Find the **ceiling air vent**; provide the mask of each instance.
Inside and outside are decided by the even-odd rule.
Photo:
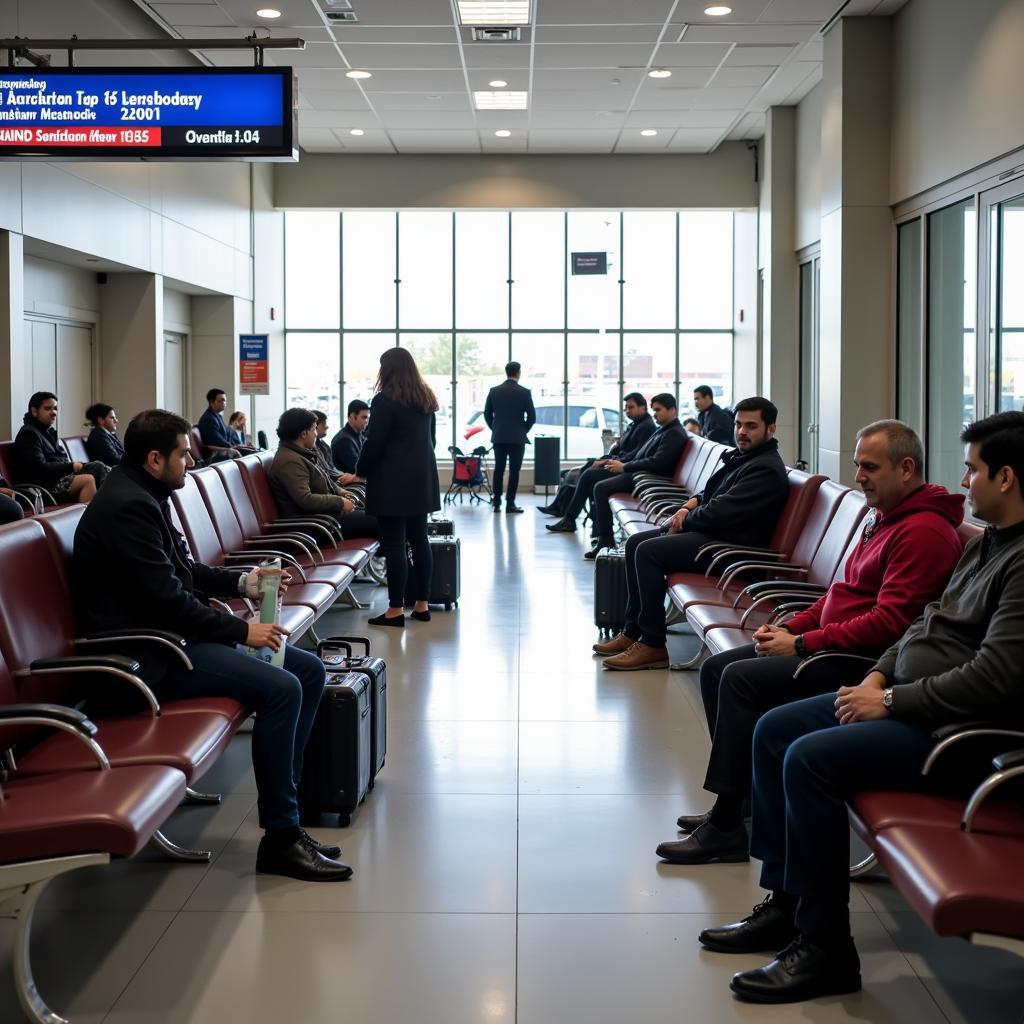
[[[487,27],[473,26],[473,39],[477,42],[519,42],[521,37],[519,27],[505,26]]]
[[[326,11],[325,16],[328,21],[332,23],[358,23],[358,18],[355,12],[350,10],[342,10],[340,11]]]

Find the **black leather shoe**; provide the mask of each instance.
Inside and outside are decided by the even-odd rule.
[[[742,825],[737,829],[726,832],[721,831],[709,821],[700,825],[683,840],[662,843],[657,847],[656,854],[668,863],[679,864],[736,863],[749,860],[749,840],[746,830]]]
[[[735,974],[730,984],[731,990],[743,1000],[760,1003],[792,1003],[825,996],[849,994],[861,990],[860,963],[856,949],[851,938],[846,951],[825,950],[811,942],[806,936],[799,934],[764,967]]]
[[[739,922],[716,928],[705,929],[698,934],[700,943],[710,950],[723,953],[746,953],[767,951],[771,952],[781,949],[794,939],[798,933],[791,915],[774,904],[773,898],[770,893],[763,901],[754,907],[752,913]]]
[[[404,628],[405,622],[405,618],[404,613],[400,615],[388,617],[384,612],[376,617],[372,617],[367,620],[368,624],[376,626],[385,626],[393,628]]]
[[[412,618],[417,621],[427,622],[431,621],[431,614],[429,610],[420,612],[415,610],[411,614]]]
[[[561,517],[562,513],[558,509],[553,506],[539,506],[535,509],[542,514],[552,516]]]
[[[553,532],[575,533],[577,528],[575,521],[563,517],[553,524],[546,524],[546,530]]]
[[[510,504],[505,506],[505,514],[515,514],[524,512],[523,508],[513,504]]]
[[[695,831],[701,825],[709,821],[711,812],[707,811],[702,814],[696,815],[682,815],[677,820],[677,826],[680,831],[689,834]]]
[[[598,538],[592,549],[584,554],[584,559],[592,561],[596,559],[598,552],[605,548],[614,548],[614,541],[610,539],[606,540]]]
[[[283,849],[274,849],[265,838],[260,842],[255,869],[261,873],[279,875],[308,881],[323,882],[347,880],[353,872],[351,867],[339,861],[327,858],[320,853],[315,842],[307,838],[301,838],[291,845]]]
[[[341,850],[340,846],[321,843],[304,830],[300,830],[303,837],[311,843],[321,855],[329,859],[336,860],[341,856]]]
[[[501,511],[501,506],[500,502],[494,502],[492,512],[498,515]]]

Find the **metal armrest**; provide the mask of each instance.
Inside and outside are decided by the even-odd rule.
[[[741,617],[740,626],[745,628],[749,618],[756,608],[763,604],[775,601],[781,597],[790,596],[783,592],[769,592],[763,593],[756,597],[748,607],[744,611]],[[808,605],[803,605],[800,607],[805,607]]]
[[[770,590],[783,590],[788,593],[814,595],[820,596],[827,592],[827,587],[805,581],[793,580],[767,580],[754,582],[743,588],[740,596],[756,596],[763,592]]]
[[[11,489],[28,500],[31,500],[31,496],[25,492],[31,489],[37,491],[42,494],[47,503],[56,507],[57,503],[52,493],[46,488],[39,484],[11,484]]]
[[[985,723],[966,723],[957,731],[950,731],[949,726],[941,730],[943,735],[932,749],[921,770],[921,775],[928,775],[941,756],[947,751],[964,740],[988,736],[995,737],[1007,737],[1024,740],[1024,731],[1017,729],[1009,729]]]
[[[791,601],[777,606],[768,622],[774,625],[780,625],[803,610],[812,606],[814,602],[806,600],[799,600],[797,601]]]
[[[267,550],[284,545],[292,545],[298,548],[302,554],[315,562],[316,557],[306,544],[291,535],[282,534],[257,538],[247,538],[243,541],[246,547],[257,546]],[[246,553],[242,551],[233,553]]]
[[[796,565],[754,561],[742,561],[726,567],[722,574],[718,584],[719,589],[724,591],[735,576],[742,572],[754,570],[787,573],[795,575],[806,575],[809,570],[805,567]]]
[[[769,549],[733,547],[728,547],[724,550],[720,551],[713,556],[705,574],[706,578],[711,576],[717,566],[724,560],[730,557],[748,555],[764,559],[776,559],[781,560],[787,557],[785,553]],[[697,552],[697,558],[699,558],[704,548]]]
[[[160,715],[160,705],[154,693],[138,674],[140,664],[133,659],[119,655],[107,655],[105,656],[75,656],[38,659],[32,662],[29,668],[15,671],[11,675],[20,678],[37,675],[60,674],[100,674],[111,675],[124,680],[134,686],[145,698],[154,717]]]
[[[76,647],[91,645],[133,644],[140,642],[156,644],[171,651],[179,658],[186,669],[191,671],[193,666],[186,652],[186,641],[182,636],[168,631],[147,628],[140,629],[105,631],[91,634],[84,638],[76,638],[74,642]]]
[[[96,757],[100,770],[107,770],[111,766],[103,750],[93,738],[98,731],[96,725],[83,713],[73,708],[51,704],[34,704],[26,703],[0,706],[0,726],[24,726],[51,727],[70,734],[87,746]]]
[[[971,832],[974,819],[983,802],[1002,784],[1015,778],[1024,777],[1024,748],[998,755],[992,759],[992,765],[995,771],[982,781],[972,794],[964,810],[960,827],[964,832]]]
[[[732,606],[734,610],[738,609],[744,597],[750,597],[756,600],[768,596],[776,600],[785,599],[807,598],[807,607],[812,606],[817,600],[820,595],[813,591],[803,591],[789,586],[789,581],[760,581],[767,585],[762,587],[755,592],[748,593],[752,588],[744,588],[735,598]]]
[[[272,531],[276,528],[282,529],[286,532],[292,532],[296,526],[313,531],[320,531],[325,537],[327,542],[333,546],[337,541],[343,539],[340,527],[332,518],[330,525],[318,518],[285,518],[271,522],[263,524],[263,528]]]
[[[231,568],[240,568],[244,566],[238,563],[241,558],[246,560],[245,568],[254,569],[262,568],[258,564],[252,563],[251,559],[255,556],[266,558],[279,558],[284,566],[298,574],[303,583],[307,582],[305,574],[301,566],[293,556],[279,550],[253,548],[242,552],[228,552],[223,555],[225,563],[231,562]]]
[[[812,655],[802,661],[794,673],[794,680],[806,669],[810,666],[826,659],[843,659],[860,661],[869,666],[873,665],[878,660],[874,657],[846,652],[825,650]]]
[[[310,556],[315,561],[318,557],[322,563],[323,559],[322,549],[319,543],[311,535],[297,531],[284,532],[284,531],[261,534],[256,534],[246,538],[246,543],[257,541],[265,542],[271,545],[283,540],[299,543],[307,550]]]

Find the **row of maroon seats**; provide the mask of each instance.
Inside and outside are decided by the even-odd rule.
[[[15,442],[9,440],[0,442],[0,474],[15,491],[16,498],[22,506],[26,515],[33,515],[33,503],[25,492],[25,487],[37,487],[42,491],[44,502],[52,508],[55,504],[52,497],[46,489],[34,481],[19,480],[13,471],[12,449]],[[85,436],[73,436],[60,439],[70,461],[90,461],[85,447]]]
[[[55,1021],[35,988],[28,957],[32,912],[42,890],[57,875],[85,866],[133,856],[151,840],[170,857],[205,862],[208,853],[181,849],[161,832],[163,825],[183,799],[206,803],[219,801],[192,788],[218,759],[250,712],[242,703],[226,698],[159,701],[143,677],[139,657],[155,645],[190,666],[183,638],[155,629],[82,637],[76,629],[69,574],[74,535],[85,506],[75,504],[0,528],[0,559],[9,585],[0,590],[0,750],[4,755],[0,784],[0,902],[13,908],[17,919],[14,964],[19,999],[30,1020]],[[295,640],[343,594],[377,547],[376,540],[343,540],[332,518],[282,519],[266,479],[266,457],[252,456],[189,474],[184,488],[173,495],[173,511],[194,556],[212,564],[253,565],[267,557],[280,557],[296,579],[286,595],[282,621]],[[240,598],[227,607],[245,616],[253,610]]]
[[[895,792],[865,792],[850,802],[851,825],[873,854],[851,870],[854,877],[879,865],[935,934],[1003,946],[1024,956],[1024,884],[1018,866],[1024,856],[1024,810],[1019,799],[999,798],[998,788],[1006,782],[1024,776],[1024,749],[996,756],[992,771],[966,803],[954,798]],[[701,641],[698,653],[685,667],[695,666],[704,656],[750,644],[754,630],[766,622],[784,623],[790,615],[813,604],[844,573],[845,564],[862,535],[867,508],[862,494],[822,477],[790,470],[790,496],[768,548],[759,551],[722,544],[708,545],[709,566],[704,572],[675,573],[667,581],[671,601]],[[632,494],[616,494],[610,501],[624,535],[657,528],[682,504],[688,494],[698,492],[719,464],[723,447],[692,437],[671,480],[643,479]],[[925,772],[954,745],[980,737],[1024,740],[1024,734],[992,724],[975,723],[937,736],[937,745]],[[982,530],[974,523],[965,523],[957,530],[964,544]],[[803,664],[830,657],[858,657],[840,652],[822,652]],[[866,670],[875,659],[863,658]]]

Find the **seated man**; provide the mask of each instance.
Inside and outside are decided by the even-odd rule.
[[[118,421],[114,408],[106,403],[100,402],[92,405],[85,411],[85,420],[92,426],[85,443],[87,453],[90,459],[112,467],[120,464],[123,458],[124,450],[116,432]]]
[[[212,461],[235,458],[255,450],[250,446],[233,441],[222,414],[227,404],[226,392],[218,388],[211,388],[207,393],[208,408],[201,416],[197,425],[199,429],[203,445],[207,450]]]
[[[827,691],[863,677],[863,666],[853,659],[831,659],[793,676],[803,657],[831,649],[875,657],[899,639],[931,600],[941,593],[963,551],[956,529],[963,520],[963,495],[951,495],[944,487],[923,482],[924,451],[920,439],[911,428],[896,420],[881,420],[859,430],[854,457],[856,477],[871,513],[863,534],[846,563],[843,581],[835,583],[811,608],[798,613],[783,626],[764,625],[753,635],[756,643],[713,656],[700,669],[701,692],[713,742],[704,787],[718,798],[707,814],[681,817],[677,823],[688,838],[659,845],[657,855],[675,864],[747,860],[749,843],[740,808],[750,789],[750,754],[754,728],[760,716],[773,707]]]
[[[338,519],[344,539],[363,538],[380,539],[379,525],[375,517],[354,510],[354,504],[327,475],[320,465],[315,452],[316,414],[310,410],[294,408],[285,411],[279,419],[277,434],[281,442],[268,469],[270,484],[283,515],[295,517],[307,513],[331,514]]]
[[[316,417],[314,450],[318,463],[322,469],[334,483],[338,483],[342,473],[334,464],[332,451],[330,446],[324,439],[328,429],[327,414],[319,410],[313,410]]]
[[[694,391],[694,404],[698,411],[698,419],[699,433],[709,440],[729,445],[733,443],[733,424],[728,413],[715,404],[713,390],[707,385],[700,385]]]
[[[656,425],[647,409],[647,401],[641,394],[634,392],[624,398],[624,411],[629,424],[619,440],[609,450],[604,458],[589,461],[587,465],[571,470],[560,487],[551,505],[537,508],[540,512],[561,517],[560,521],[546,528],[555,532],[574,532],[576,528],[575,520],[592,493],[593,485],[600,480],[607,479],[611,474],[607,467],[609,460],[616,459],[626,463],[633,457],[656,430]]]
[[[79,625],[86,633],[147,627],[169,630],[185,637],[192,670],[186,670],[178,659],[156,661],[158,692],[179,698],[218,696],[235,698],[257,713],[251,740],[260,822],[265,831],[257,854],[256,871],[316,881],[330,881],[350,878],[351,868],[337,860],[340,848],[318,844],[299,827],[297,795],[304,750],[325,685],[325,667],[313,654],[288,645],[281,669],[248,656],[239,645],[279,649],[285,634],[277,625],[252,622],[210,608],[206,596],[258,596],[258,574],[210,567],[191,561],[183,538],[172,525],[169,501],[172,491],[185,485],[188,421],[167,411],[149,410],[138,414],[129,425],[124,438],[125,456],[82,517],[76,532],[71,567],[72,588]]]
[[[721,468],[710,477],[702,493],[691,497],[663,530],[633,534],[625,544],[627,599],[623,631],[613,640],[593,646],[595,653],[609,656],[603,667],[614,670],[656,669],[668,667],[665,618],[666,577],[671,573],[697,570],[697,551],[709,542],[727,540],[742,546],[764,546],[771,536],[787,500],[789,488],[787,470],[779,454],[775,435],[777,410],[774,404],[759,396],[738,402],[735,408],[736,450],[724,455]]]
[[[345,426],[333,436],[330,446],[334,465],[347,478],[340,481],[344,484],[363,482],[356,474],[356,466],[367,436],[367,427],[370,416],[370,409],[368,403],[354,398],[347,407],[347,420]]]
[[[0,475],[0,525],[21,520],[24,515],[23,511],[16,498],[14,490],[10,488],[6,480]]]
[[[609,459],[604,466],[609,475],[591,485],[592,549],[583,556],[592,561],[600,549],[614,546],[612,514],[609,501],[613,494],[632,491],[635,474],[646,473],[669,477],[675,470],[688,441],[688,436],[678,419],[678,412],[675,397],[666,393],[652,396],[651,406],[658,428],[629,460]],[[583,488],[577,488],[578,495]],[[571,507],[565,519],[571,514]]]
[[[771,894],[742,923],[703,930],[699,941],[716,952],[780,951],[767,966],[735,974],[730,987],[740,998],[760,1002],[790,1002],[856,991],[861,987],[859,958],[849,928],[849,825],[845,800],[860,792],[879,789],[910,792],[952,785],[964,772],[950,763],[945,784],[920,770],[935,744],[934,731],[940,727],[978,721],[1001,722],[1014,729],[1024,725],[1024,693],[1020,681],[1024,644],[1024,412],[1004,412],[977,422],[963,430],[967,469],[963,480],[972,514],[989,525],[984,535],[969,542],[942,596],[930,604],[902,638],[882,656],[860,684],[770,710],[756,726],[753,748],[753,827],[751,853],[762,860],[761,883]]]
[[[697,436],[702,436],[699,420],[689,417],[683,420],[683,426],[688,432]]]
[[[78,502],[88,503],[96,493],[97,487],[106,475],[107,467],[96,462],[84,463],[69,459],[54,426],[57,418],[58,399],[51,392],[39,392],[32,395],[29,401],[29,409],[12,447],[12,469],[16,484],[36,484],[50,492],[57,504]]]

